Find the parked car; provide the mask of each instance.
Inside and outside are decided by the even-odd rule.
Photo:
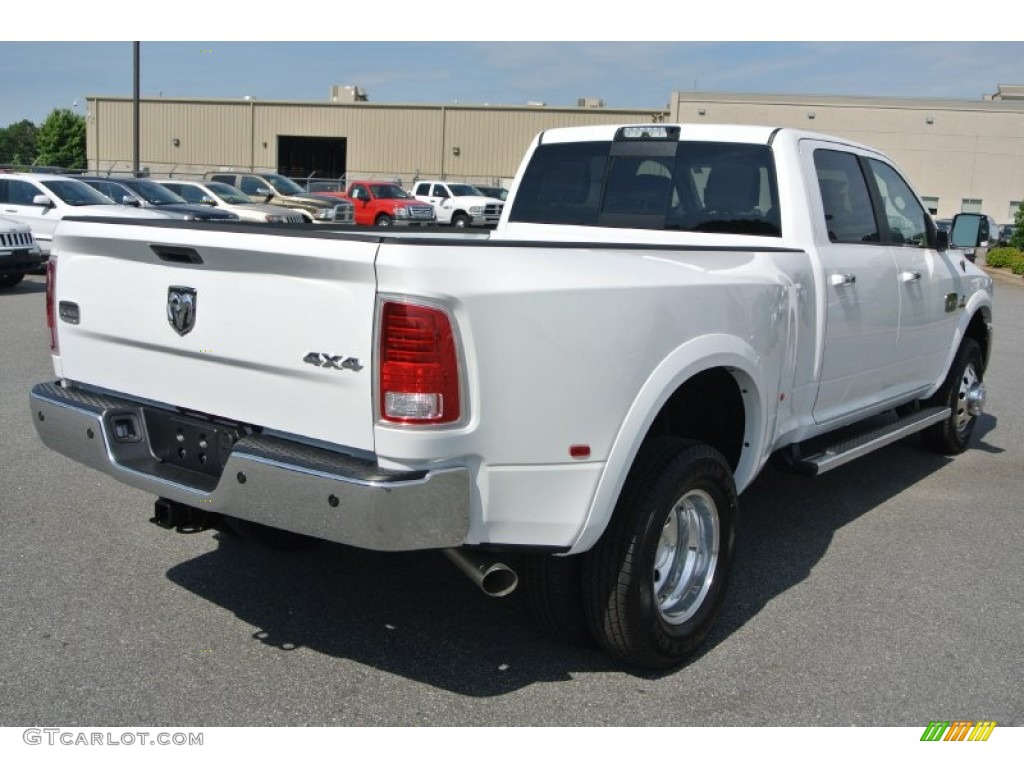
[[[1015,230],[1015,224],[1004,224],[999,228],[998,245],[1001,246],[1009,246],[1010,242]]]
[[[242,221],[273,224],[282,223],[301,224],[307,221],[300,211],[286,207],[252,202],[248,197],[239,190],[221,182],[174,179],[157,179],[157,183],[191,203],[233,213]]]
[[[501,187],[490,186],[472,185],[484,196],[496,199],[503,202],[507,200],[508,196],[508,189]]]
[[[504,204],[501,200],[482,195],[478,189],[468,184],[448,182],[440,180],[426,180],[415,183],[413,194],[418,200],[430,203],[435,208],[439,224],[449,225],[459,228],[470,226],[496,226],[500,218]]]
[[[204,178],[209,181],[217,181],[237,188],[253,202],[268,203],[299,210],[309,222],[324,224],[355,224],[351,201],[329,205],[326,200],[311,195],[289,178],[275,173],[211,172],[205,174]]]
[[[0,215],[20,222],[29,226],[46,260],[49,256],[53,233],[59,221],[66,215],[132,218],[156,218],[166,220],[169,216],[153,209],[143,209],[118,205],[113,200],[82,181],[57,174],[13,173],[0,174]]]
[[[0,289],[13,287],[22,281],[26,273],[36,271],[42,263],[41,251],[33,236],[29,226],[14,220],[0,218]]]
[[[238,221],[239,217],[234,213],[214,209],[208,206],[190,204],[174,192],[147,178],[121,178],[82,176],[77,178],[96,189],[119,204],[145,208],[156,208],[174,218],[185,220]]]
[[[437,217],[433,206],[417,200],[399,185],[388,181],[359,180],[350,182],[345,194],[325,192],[315,194],[322,197],[349,200],[354,206],[355,224],[380,227],[399,226],[423,226],[437,223]]]

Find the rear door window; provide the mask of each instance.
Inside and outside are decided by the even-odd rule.
[[[817,148],[814,153],[814,161],[822,203],[826,231],[830,242],[839,243],[879,243],[881,239],[867,183],[858,157],[852,153]]]

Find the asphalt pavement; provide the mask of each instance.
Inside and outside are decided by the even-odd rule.
[[[1021,497],[1024,409],[1018,394],[1024,380],[1024,285],[1019,277],[997,280],[995,351],[986,377],[990,400],[967,453],[953,458],[937,457],[909,438],[814,480],[768,470],[742,495],[738,550],[725,611],[702,652],[682,668],[658,675],[625,670],[595,650],[561,645],[540,636],[521,615],[514,599],[487,599],[439,553],[379,554],[326,543],[301,553],[276,553],[214,531],[178,535],[150,524],[153,498],[63,458],[39,443],[28,415],[28,390],[51,376],[42,277],[32,277],[13,290],[0,292],[0,429],[0,600],[4,641],[0,645],[0,726],[85,725],[236,726],[308,725],[563,726],[926,726],[932,719],[994,719],[1001,725],[1024,725],[1024,532]]]

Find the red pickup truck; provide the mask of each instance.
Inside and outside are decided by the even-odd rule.
[[[385,181],[366,181],[358,180],[349,183],[344,193],[336,192],[317,192],[318,196],[347,199],[354,204],[355,221],[358,225],[383,227],[398,226],[420,226],[436,224],[436,214],[432,205],[417,200],[396,183]]]

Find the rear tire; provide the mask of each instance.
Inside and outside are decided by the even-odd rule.
[[[738,503],[731,468],[719,452],[702,443],[675,438],[661,438],[645,447],[633,466],[607,530],[584,560],[583,577],[586,613],[593,637],[608,653],[630,664],[659,669],[675,666],[693,653],[708,634],[721,607],[733,552]]]
[[[933,406],[945,406],[951,408],[951,414],[947,419],[924,430],[921,435],[927,447],[936,452],[947,455],[954,455],[963,452],[967,447],[978,416],[983,411],[985,399],[985,388],[982,380],[983,368],[983,359],[980,347],[974,339],[964,338],[947,378],[940,389],[927,403]]]
[[[522,559],[519,570],[520,582],[518,592],[523,609],[535,625],[546,634],[559,641],[579,645],[591,646],[595,643],[588,626],[583,603],[582,568],[582,556],[562,557],[538,554],[525,554]]]

